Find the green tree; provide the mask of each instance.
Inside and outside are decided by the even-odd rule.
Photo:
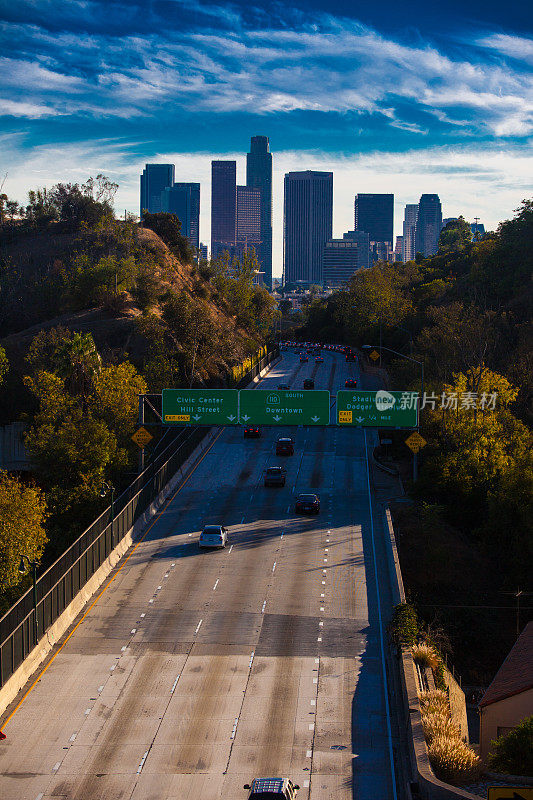
[[[342,300],[336,313],[342,318],[343,326],[351,343],[362,343],[370,335],[374,335],[379,326],[394,326],[400,324],[413,310],[412,300],[407,289],[407,280],[397,268],[391,265],[384,265],[365,270],[361,270],[352,277],[349,291],[341,294]]]
[[[127,441],[133,432],[138,416],[139,403],[138,396],[147,392],[147,383],[131,363],[126,361],[119,364],[103,367],[95,378],[94,387],[94,395],[91,401],[91,407],[94,413],[103,419],[119,441]]]
[[[57,374],[65,380],[65,385],[73,396],[80,397],[82,405],[85,409],[88,395],[92,392],[95,379],[101,368],[101,360],[91,334],[74,333],[71,338],[65,339],[56,354]]]
[[[11,476],[6,471],[0,471],[0,585],[4,591],[20,582],[22,577],[18,570],[22,553],[32,561],[41,558],[47,539],[44,526],[47,517],[46,504],[40,488],[23,484],[18,478]]]
[[[507,734],[491,742],[491,751],[488,758],[489,767],[498,772],[514,775],[533,777],[533,716],[529,716],[521,721],[514,729]]]
[[[472,233],[470,224],[466,222],[461,215],[458,219],[449,221],[442,230],[439,237],[438,248],[439,254],[459,252],[463,250],[472,243]]]
[[[183,236],[181,232],[181,222],[176,215],[169,213],[151,213],[143,211],[142,219],[144,227],[151,229],[160,237],[175,255],[179,258],[182,263],[191,264],[196,261],[196,254],[187,237]]]
[[[460,302],[454,302],[440,306],[430,306],[426,311],[426,325],[416,340],[416,348],[429,366],[429,376],[441,380],[449,380],[453,371],[461,371],[466,374],[479,376],[486,364],[491,362],[497,343],[494,312],[488,311],[480,312],[475,306],[466,306]]]

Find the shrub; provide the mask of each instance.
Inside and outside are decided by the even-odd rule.
[[[435,684],[437,688],[442,690],[446,690],[446,682],[444,676],[444,665],[441,658],[438,657],[437,663],[433,670]]]
[[[437,669],[439,662],[439,657],[434,648],[426,644],[422,643],[423,644],[417,644],[411,647],[411,651],[413,656],[414,661],[422,667],[430,667],[433,671]]]
[[[418,622],[415,609],[407,603],[402,603],[395,606],[389,628],[392,641],[399,646],[406,645],[414,645],[418,634]]]
[[[199,281],[193,286],[193,291],[195,295],[201,298],[207,298],[209,294],[209,290],[205,284]]]
[[[155,276],[149,269],[144,269],[138,273],[136,280],[136,284],[132,292],[134,298],[141,310],[146,311],[157,302],[159,295],[159,284]]]
[[[450,717],[448,713],[438,712],[433,712],[428,714],[423,715],[422,720],[423,729],[426,740],[429,746],[433,740],[441,735],[449,738],[460,738],[460,728]]]
[[[422,692],[419,695],[419,700],[422,714],[440,713],[449,715],[449,702],[447,693],[445,691],[437,689],[432,691]]]
[[[429,759],[437,777],[444,781],[452,783],[463,783],[473,780],[479,775],[481,767],[481,759],[460,739],[441,735],[434,738],[428,748]]]
[[[488,760],[489,766],[499,772],[533,777],[533,716],[530,716],[519,723],[512,731],[492,742]]]

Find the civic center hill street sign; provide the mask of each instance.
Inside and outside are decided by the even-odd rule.
[[[238,389],[163,389],[162,394],[162,419],[164,424],[221,425],[238,425]]]
[[[389,391],[384,390],[374,391],[362,390],[354,391],[342,390],[337,393],[337,421],[339,426],[345,426],[391,428],[413,428],[417,426],[417,392]]]
[[[240,390],[240,422],[245,424],[266,425],[328,425],[330,420],[330,391],[316,390],[278,390],[274,391],[260,390]]]

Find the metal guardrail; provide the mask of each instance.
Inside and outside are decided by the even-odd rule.
[[[174,437],[164,450],[130,485],[114,502],[114,518],[111,526],[111,507],[107,508],[55,562],[36,580],[38,639],[42,638],[48,629],[70,604],[76,595],[105,561],[121,539],[125,536],[211,429],[207,427],[190,427],[177,430]],[[38,642],[34,642],[34,613],[31,588],[0,619],[0,689],[25,659]],[[279,351],[273,347],[236,386],[240,387],[247,384],[278,355]]]

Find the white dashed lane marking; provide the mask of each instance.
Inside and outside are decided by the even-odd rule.
[[[148,755],[148,751],[146,751],[143,756],[139,765],[137,772],[137,774],[140,774],[142,770],[144,764]]]

